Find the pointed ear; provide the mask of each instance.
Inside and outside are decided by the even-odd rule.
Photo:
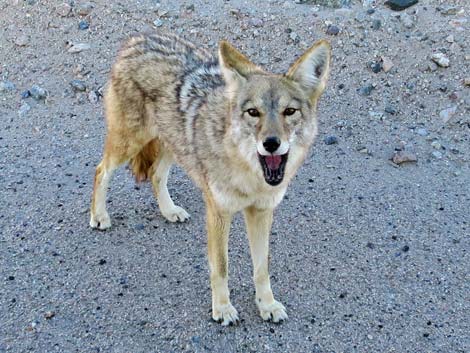
[[[226,41],[221,41],[219,44],[219,62],[222,74],[227,85],[227,91],[232,99],[234,94],[240,86],[240,85],[244,83],[249,75],[255,73],[263,73],[263,70],[251,62],[250,62],[248,58],[239,52],[239,51]]]
[[[304,88],[311,99],[317,98],[321,95],[325,88],[329,72],[331,52],[331,45],[325,40],[318,41],[299,58],[291,67],[286,75],[289,78],[299,83]]]

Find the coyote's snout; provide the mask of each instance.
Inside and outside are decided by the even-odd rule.
[[[273,297],[268,270],[269,237],[274,209],[282,200],[288,184],[305,158],[317,132],[316,113],[317,102],[325,87],[329,71],[330,47],[326,41],[319,41],[294,63],[285,75],[269,74],[251,62],[227,42],[220,42],[218,60],[205,51],[173,35],[154,35],[134,36],[124,44],[113,67],[105,98],[107,133],[103,158],[96,169],[90,223],[93,228],[106,229],[112,225],[106,207],[106,192],[112,173],[120,165],[129,162],[137,180],[150,179],[163,217],[173,222],[186,220],[190,216],[184,209],[174,204],[168,192],[167,181],[171,165],[175,161],[183,167],[203,192],[207,216],[208,252],[212,293],[212,318],[225,325],[238,321],[238,313],[230,302],[228,284],[228,235],[233,213],[243,210],[252,256],[257,305],[263,319],[278,322],[287,318],[285,307]]]

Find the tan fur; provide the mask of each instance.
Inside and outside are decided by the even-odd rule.
[[[162,215],[171,222],[184,221],[189,217],[185,210],[173,203],[167,189],[168,174],[173,160],[181,165],[203,192],[206,208],[209,259],[212,294],[212,318],[226,325],[238,321],[238,314],[230,301],[228,285],[228,240],[230,224],[234,213],[244,211],[253,264],[253,274],[256,290],[256,302],[263,319],[278,322],[287,318],[285,307],[274,299],[269,279],[268,263],[269,253],[269,235],[275,207],[281,202],[290,181],[305,158],[317,132],[315,113],[317,101],[325,87],[329,69],[330,49],[328,42],[320,41],[304,54],[291,68],[286,75],[275,75],[264,71],[225,41],[220,44],[218,60],[205,51],[173,35],[153,35],[134,36],[124,44],[114,65],[105,98],[107,133],[103,157],[96,170],[91,208],[90,226],[104,230],[112,225],[106,209],[106,193],[113,171],[125,162],[129,162],[137,180],[151,179],[153,187]],[[273,136],[279,138],[280,144],[274,152],[266,152],[266,140]],[[267,167],[268,158],[282,158],[282,173],[278,167]],[[257,113],[256,117],[249,113],[254,109]],[[287,116],[287,108],[294,112]]]

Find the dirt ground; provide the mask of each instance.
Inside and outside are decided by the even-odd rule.
[[[422,1],[402,12],[392,11],[380,1],[351,1],[350,7],[330,8],[297,1],[209,1],[85,1],[13,0],[0,3],[0,352],[265,352],[470,352],[469,252],[470,216],[470,4],[466,1]],[[87,224],[94,168],[100,160],[105,130],[101,96],[120,42],[132,33],[149,30],[174,32],[216,53],[218,40],[227,39],[257,63],[274,72],[285,72],[291,63],[317,39],[327,38],[333,46],[333,64],[329,84],[319,106],[320,134],[307,159],[276,213],[271,244],[271,271],[274,293],[287,307],[289,318],[282,326],[263,322],[256,311],[248,247],[241,218],[237,217],[232,227],[230,250],[230,284],[233,304],[243,320],[237,327],[224,328],[210,320],[210,301],[203,205],[199,192],[180,168],[173,168],[169,192],[193,216],[187,224],[168,224],[160,214],[149,185],[137,185],[124,167],[114,177],[109,196],[109,209],[114,228],[106,232],[92,231]]]

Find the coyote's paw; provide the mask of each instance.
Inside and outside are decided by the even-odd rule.
[[[167,209],[161,210],[162,215],[169,221],[172,222],[183,222],[190,218],[190,215],[182,208],[178,206],[174,206],[172,207]]]
[[[237,310],[230,303],[228,304],[221,305],[215,306],[213,306],[213,310],[212,315],[213,320],[220,323],[224,326],[236,324],[238,324],[239,321],[238,314]]]
[[[257,305],[260,311],[261,318],[266,321],[271,319],[274,323],[278,323],[283,321],[288,318],[287,312],[286,314],[286,309],[280,302],[276,301],[270,304],[266,304],[262,302],[257,301]]]
[[[106,212],[102,214],[93,215],[93,213],[90,218],[90,225],[92,228],[96,228],[100,230],[104,230],[109,228],[111,227],[111,223],[110,218],[107,212]]]

